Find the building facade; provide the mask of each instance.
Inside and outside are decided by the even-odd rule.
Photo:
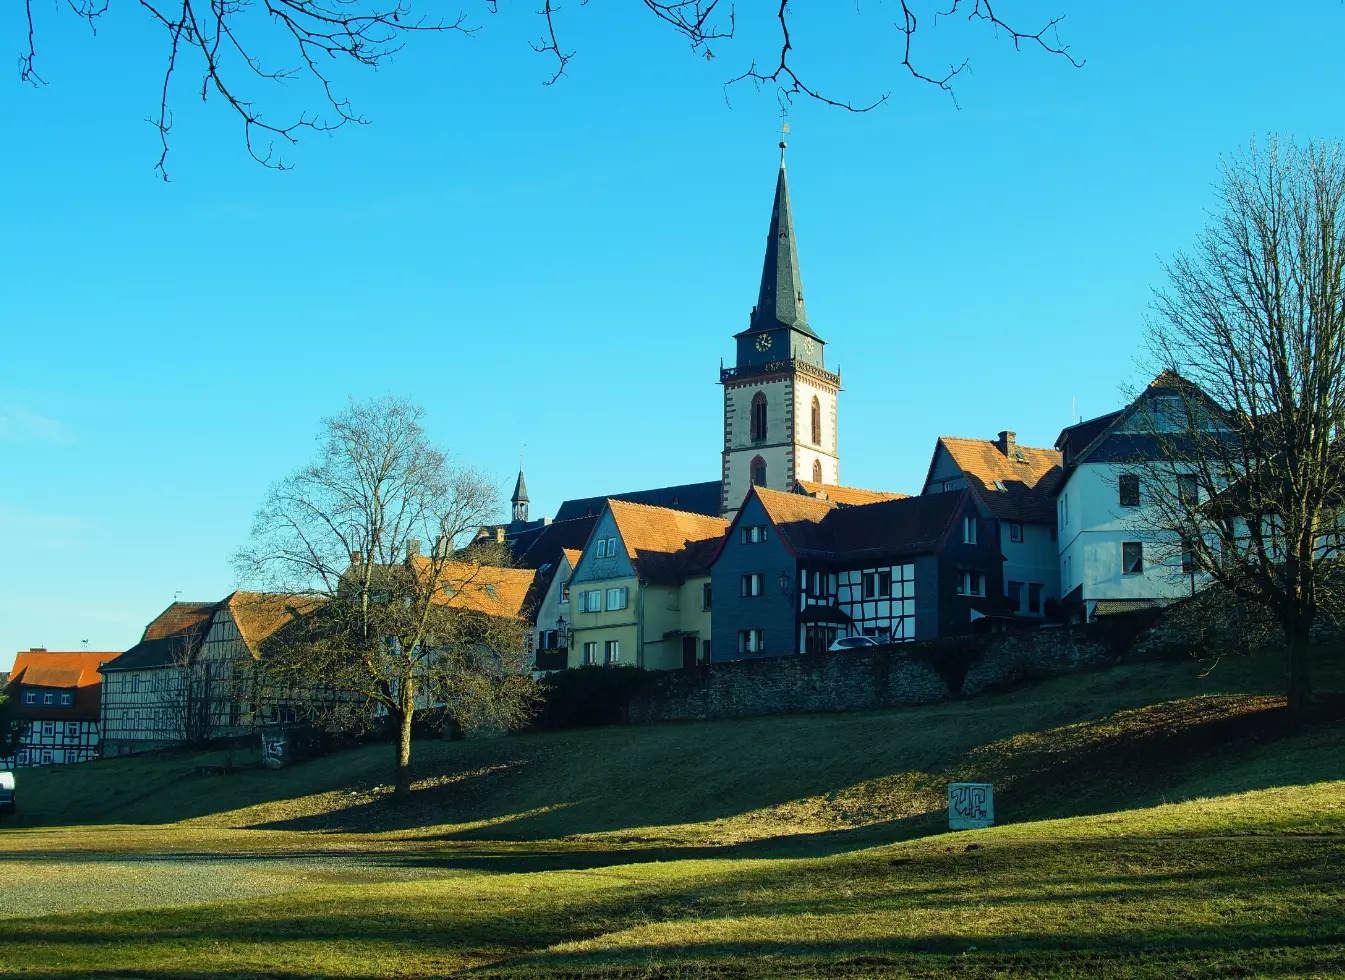
[[[994,523],[992,531],[1004,556],[1004,595],[1012,616],[1039,620],[1046,615],[1047,604],[1060,600],[1061,592],[1054,491],[1064,475],[1060,451],[1019,445],[1014,431],[1004,430],[993,440],[942,437],[937,441],[922,493],[927,494],[967,490],[973,494]]]
[[[1179,542],[1154,528],[1162,523],[1152,515],[1143,486],[1154,477],[1148,464],[1161,459],[1156,433],[1164,429],[1164,416],[1172,416],[1171,430],[1178,433],[1186,424],[1179,379],[1164,374],[1157,377],[1128,407],[1063,429],[1055,445],[1062,453],[1064,474],[1055,494],[1059,547],[1059,565],[1064,604],[1074,618],[1087,621],[1104,615],[1163,605],[1193,593],[1207,583]]]
[[[754,487],[727,533],[710,569],[715,601],[713,648],[715,661],[826,652],[839,637],[866,636],[880,643],[908,642],[970,633],[1006,616],[1002,593],[1002,556],[993,533],[994,523],[968,491],[881,501],[853,506]]]
[[[98,665],[118,654],[102,652],[55,652],[37,648],[18,653],[4,693],[14,701],[14,718],[20,724],[20,743],[13,757],[0,759],[0,769],[8,769],[89,761],[99,756],[101,735],[100,722],[101,678]]]
[[[719,371],[724,397],[724,445],[722,455],[722,514],[731,519],[753,485],[791,491],[798,479],[821,484],[839,484],[838,401],[841,377],[825,368],[825,341],[808,325],[782,145],[782,151],[757,303],[750,315],[748,327],[736,335],[735,363]]]
[[[577,561],[569,582],[570,634],[568,649],[568,666],[630,664],[651,669],[675,669],[707,661],[711,654],[711,600],[709,562],[729,522],[722,519],[611,499]]]

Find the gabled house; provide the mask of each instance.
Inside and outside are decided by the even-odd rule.
[[[535,611],[532,636],[535,671],[565,670],[569,665],[569,650],[573,618],[571,610],[570,581],[582,553],[580,549],[561,549],[553,567],[538,570],[537,588],[541,595],[533,607]]]
[[[710,561],[729,523],[721,518],[612,499],[606,505],[569,579],[570,633],[568,660],[570,667],[586,664],[632,664],[652,669],[673,669],[710,659]]]
[[[711,579],[715,605],[713,648],[715,661],[826,652],[839,637],[867,636],[881,643],[921,640],[964,634],[978,629],[977,620],[1003,619],[1002,559],[989,517],[969,491],[903,498],[847,507],[803,495],[756,487],[749,493],[711,564]]]
[[[1063,475],[1055,491],[1061,585],[1064,607],[1078,620],[1160,606],[1196,591],[1205,581],[1177,540],[1169,540],[1155,528],[1143,487],[1154,475],[1147,465],[1162,459],[1158,432],[1179,432],[1186,424],[1185,398],[1191,393],[1190,382],[1164,371],[1125,408],[1063,429],[1055,444],[1062,454]]]
[[[937,440],[922,494],[966,491],[972,493],[994,523],[992,530],[1004,556],[1004,593],[1011,615],[1023,617],[1043,617],[1048,600],[1058,600],[1061,596],[1055,501],[1053,494],[1063,476],[1061,453],[1057,450],[1019,445],[1014,432],[1005,430],[993,440],[942,437]]]
[[[99,752],[101,680],[98,665],[118,654],[102,652],[59,652],[36,648],[18,653],[3,693],[14,700],[14,718],[20,723],[20,744],[12,758],[0,760],[0,769],[83,762],[97,758]]]

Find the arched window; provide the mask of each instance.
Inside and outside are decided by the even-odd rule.
[[[814,460],[812,468],[812,482],[819,484],[823,483],[823,475],[822,466],[820,460]]]
[[[821,423],[821,411],[819,399],[814,395],[811,404],[811,440],[814,445],[820,445],[822,428]]]
[[[767,479],[766,461],[760,456],[753,457],[750,467],[750,471],[752,484],[756,486],[765,486]]]
[[[751,440],[760,441],[767,438],[767,406],[766,397],[763,392],[757,392],[753,398],[751,408]]]

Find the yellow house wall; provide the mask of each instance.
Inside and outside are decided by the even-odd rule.
[[[620,644],[621,663],[638,664],[639,633],[637,629],[640,585],[635,576],[607,580],[591,580],[572,583],[570,604],[573,619],[572,636],[568,665],[573,668],[583,664],[583,643],[597,642],[597,662],[601,663],[606,640],[617,640]],[[605,602],[606,589],[622,587],[628,588],[628,608],[613,611],[579,612],[579,592],[591,590],[602,590]]]

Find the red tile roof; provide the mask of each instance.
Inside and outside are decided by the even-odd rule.
[[[254,656],[261,656],[261,644],[283,626],[316,609],[324,600],[310,596],[236,591],[225,599],[223,605],[232,615],[243,642]]]
[[[910,495],[900,493],[880,491],[837,485],[817,483],[810,481],[799,480],[795,483],[807,496],[831,501],[840,505],[858,506],[883,500],[902,499]]]
[[[993,516],[1005,520],[1052,524],[1055,520],[1055,505],[1051,495],[1063,476],[1061,453],[1056,450],[1016,445],[1006,454],[998,441],[941,436],[939,442],[966,476],[969,484]]]
[[[100,665],[117,657],[120,653],[83,651],[69,652],[41,651],[25,651],[17,654],[6,692],[16,701],[18,717],[34,719],[59,719],[96,720],[99,716],[102,677],[98,671]],[[45,687],[69,690],[75,694],[73,707],[26,705],[18,695],[22,686]]]
[[[508,618],[519,618],[526,614],[528,596],[537,571],[529,568],[508,568],[458,561],[447,561],[438,565],[438,581],[452,592],[436,591],[435,602],[457,608]],[[415,560],[422,572],[428,572],[432,563],[431,558],[418,556]]]
[[[729,525],[727,520],[695,513],[611,499],[607,503],[637,576],[646,582],[671,585],[679,584],[688,578],[708,574],[709,566]]]

